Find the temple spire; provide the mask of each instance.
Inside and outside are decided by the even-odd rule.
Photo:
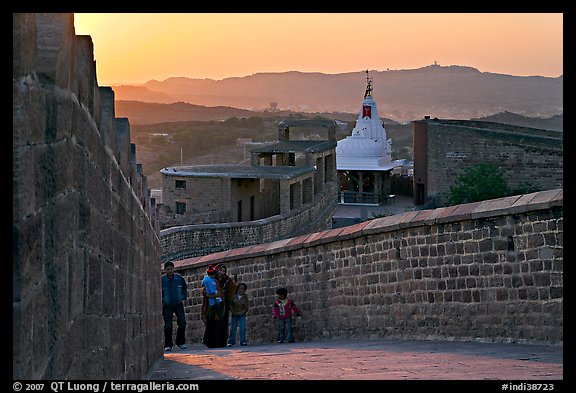
[[[369,77],[368,70],[366,70],[366,84],[367,82],[366,90],[364,95],[364,99],[365,98],[372,95],[372,82],[373,82],[371,77]]]

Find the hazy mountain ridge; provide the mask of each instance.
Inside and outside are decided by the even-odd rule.
[[[270,118],[288,117],[293,113],[287,112],[253,111],[242,109],[222,106],[216,107],[207,107],[182,102],[170,104],[164,104],[133,101],[116,101],[115,113],[117,117],[128,117],[132,125],[149,125],[174,122],[189,122],[224,120],[232,117],[245,118],[255,117]],[[537,117],[531,117],[509,112],[503,112],[488,116],[470,119],[522,126],[558,131],[563,131],[563,114],[551,116],[547,118]],[[346,122],[351,127],[355,124],[358,114],[354,113],[317,113],[317,115],[332,119],[336,119]],[[382,117],[381,119],[387,128],[398,124],[394,120]]]
[[[115,113],[117,117],[127,117],[132,124],[152,124],[170,122],[224,120],[233,117],[249,117],[256,116],[257,113],[249,110],[222,106],[212,107],[201,106],[182,102],[170,103],[155,103],[135,101],[128,101],[116,100],[115,105]]]
[[[474,118],[469,120],[475,120],[499,123],[527,127],[556,131],[563,131],[563,114],[551,116],[547,118],[529,117],[514,113],[508,112],[504,112],[480,118]]]
[[[529,116],[548,117],[563,112],[563,76],[555,78],[536,76],[525,77],[483,72],[471,67],[461,66],[443,66],[433,65],[417,69],[407,70],[369,71],[374,83],[373,95],[378,105],[381,116],[402,121],[409,121],[427,115],[442,118],[458,118],[463,119],[486,116],[507,111]],[[168,103],[181,101],[204,106],[225,106],[244,109],[261,110],[270,106],[270,102],[278,102],[278,108],[308,112],[358,112],[365,89],[365,72],[354,72],[337,74],[310,73],[292,71],[279,73],[259,73],[243,77],[236,77],[219,80],[175,77],[160,81],[153,80],[138,86],[113,86],[117,100]]]

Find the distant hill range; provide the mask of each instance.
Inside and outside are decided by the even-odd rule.
[[[162,104],[133,101],[116,101],[115,113],[117,117],[128,117],[132,125],[146,125],[173,122],[184,122],[224,120],[234,117],[242,118],[257,117],[266,118],[288,116],[288,112],[253,111],[229,107],[208,107],[184,103]],[[563,131],[563,114],[555,115],[547,118],[537,117],[531,117],[509,112],[503,112],[498,114],[477,118],[470,119],[522,126],[557,131]],[[358,114],[337,112],[339,113],[318,113],[322,116],[331,119],[343,120],[353,126]],[[381,117],[386,128],[399,123],[393,120]]]
[[[373,95],[378,105],[381,116],[399,121],[408,121],[421,118],[426,115],[441,118],[467,119],[493,115],[497,113],[510,112],[533,117],[549,117],[563,113],[563,75],[556,78],[537,76],[525,77],[483,72],[471,67],[430,65],[419,69],[379,71],[370,71],[374,86]],[[161,103],[187,103],[211,107],[227,107],[261,111],[276,105],[278,109],[305,112],[345,112],[358,113],[365,89],[365,72],[356,72],[337,74],[309,73],[293,71],[278,73],[259,73],[244,77],[236,77],[219,80],[176,77],[160,81],[153,80],[141,85],[113,85],[116,101],[135,101]]]
[[[480,118],[474,118],[470,120],[476,120],[499,123],[527,127],[556,131],[563,131],[563,114],[551,116],[547,118],[529,117],[514,113],[508,112],[504,112],[489,116]]]
[[[125,117],[129,118],[131,124],[137,124],[142,125],[169,122],[206,121],[225,120],[232,117],[243,118],[255,117],[268,118],[282,118],[297,114],[304,113],[302,112],[261,110],[262,111],[253,111],[249,110],[223,106],[210,107],[180,102],[169,104],[164,104],[134,101],[129,101],[115,100],[115,115],[118,117]],[[351,113],[338,112],[336,113],[315,113],[314,115],[322,115],[330,119],[342,120],[348,122],[354,122],[359,114]],[[397,123],[393,120],[380,117],[385,124],[392,123]],[[312,117],[312,114],[307,114],[307,117]]]
[[[248,117],[257,116],[258,113],[249,110],[222,106],[212,107],[203,106],[180,102],[170,104],[152,103],[148,102],[115,100],[115,115],[118,117],[128,117],[131,124],[153,124],[167,122],[224,120],[233,117]]]

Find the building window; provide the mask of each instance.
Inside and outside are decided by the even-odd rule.
[[[184,180],[175,180],[175,187],[177,188],[181,188],[185,189],[186,187],[186,181]]]
[[[185,214],[186,210],[186,203],[184,202],[176,202],[176,213],[179,214]]]

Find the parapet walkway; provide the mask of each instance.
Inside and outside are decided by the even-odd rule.
[[[499,380],[506,381],[563,380],[563,345],[551,345],[492,343],[451,341],[365,340],[358,341],[298,342],[291,344],[250,344],[244,347],[209,349],[200,344],[195,344],[184,350],[178,350],[165,354],[155,365],[149,376],[149,380]]]

